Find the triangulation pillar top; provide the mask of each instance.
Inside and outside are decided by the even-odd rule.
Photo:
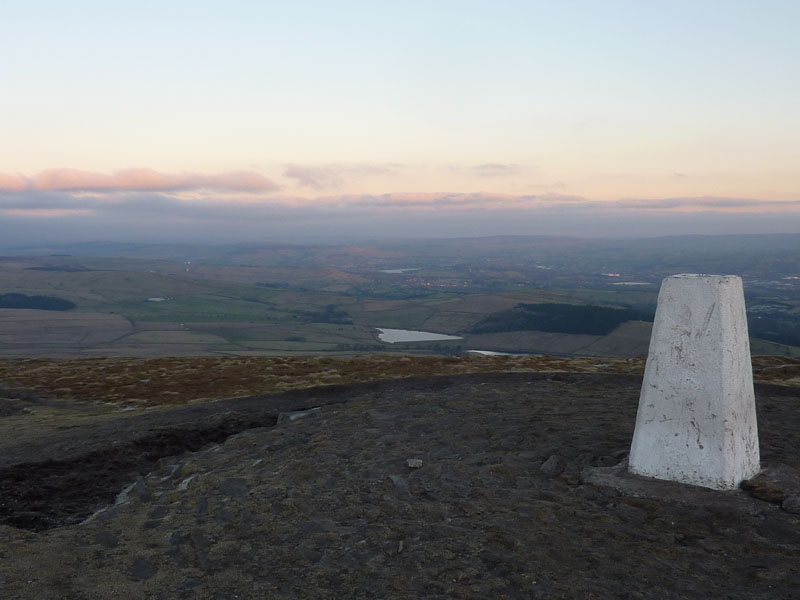
[[[629,471],[636,474],[719,489],[731,489],[760,471],[759,448],[749,343],[742,282],[738,276],[682,274],[664,278],[660,291],[629,460]]]

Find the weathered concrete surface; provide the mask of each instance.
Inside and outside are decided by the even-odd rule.
[[[760,461],[751,364],[742,282],[737,276],[683,274],[665,278],[661,287],[631,449],[629,470],[635,474],[676,481],[717,489],[731,489],[758,472]]]

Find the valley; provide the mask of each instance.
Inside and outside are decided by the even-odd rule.
[[[0,260],[0,296],[16,301],[15,308],[0,308],[0,357],[163,356],[239,356],[314,355],[345,356],[374,352],[456,355],[472,350],[558,355],[632,357],[645,356],[660,278],[675,272],[736,272],[744,278],[753,354],[800,355],[800,289],[799,236],[690,236],[636,240],[583,240],[576,238],[517,237],[379,242],[337,246],[263,245],[210,246],[87,244],[55,248],[9,249]],[[422,331],[456,338],[389,343],[380,339],[380,328]],[[33,297],[64,310],[29,309]]]

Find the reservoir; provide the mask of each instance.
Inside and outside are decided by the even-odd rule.
[[[380,340],[387,343],[432,341],[451,340],[463,339],[462,337],[419,331],[398,329],[376,328],[379,332],[378,336]]]

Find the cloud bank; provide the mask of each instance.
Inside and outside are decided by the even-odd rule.
[[[363,239],[371,237],[444,237],[494,235],[566,235],[622,237],[692,233],[800,233],[800,202],[720,197],[628,198],[612,201],[593,201],[583,197],[552,193],[517,195],[486,193],[409,193],[320,195],[310,198],[278,193],[281,188],[271,180],[252,172],[213,174],[167,174],[148,169],[129,169],[109,175],[57,168],[28,177],[0,173],[0,245],[40,244],[49,242],[112,239],[123,241],[243,241],[273,239],[303,242],[328,239]],[[311,188],[329,184],[343,172],[332,169],[322,171],[297,166],[286,175]]]
[[[353,179],[361,179],[368,177],[395,175],[403,165],[395,163],[386,164],[360,163],[316,165],[305,165],[290,163],[284,169],[283,176],[291,180],[298,186],[318,190],[330,189],[334,190],[339,189]]]
[[[110,175],[79,170],[62,168],[43,171],[31,177],[27,177],[0,173],[0,192],[38,191],[87,192],[142,191],[172,192],[198,190],[253,192],[263,193],[277,191],[280,187],[269,179],[254,172],[242,171],[212,175],[191,173],[179,174],[168,174],[144,168],[122,170]]]
[[[319,167],[305,166],[294,164],[288,164],[282,175],[295,181],[298,185],[318,190],[331,187],[335,188],[340,186],[343,181],[337,171],[331,168],[325,167]]]

